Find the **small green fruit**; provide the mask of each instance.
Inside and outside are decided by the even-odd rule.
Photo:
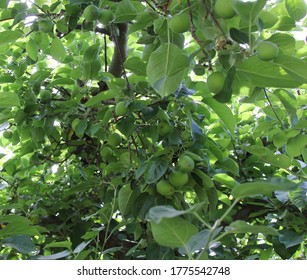
[[[190,111],[192,113],[196,112],[198,108],[198,104],[193,100],[191,99],[187,99],[189,100],[185,100],[184,103],[184,110],[185,112]]]
[[[184,14],[177,14],[172,17],[169,22],[169,27],[173,32],[178,33],[183,33],[189,30],[190,26],[190,18],[188,14],[182,13]]]
[[[228,19],[234,17],[236,14],[231,4],[231,0],[217,0],[214,7],[214,11],[217,16],[221,18]]]
[[[223,73],[218,71],[211,74],[207,77],[207,86],[210,92],[214,93],[218,93],[222,90],[224,85],[225,79],[224,75],[222,74]]]
[[[186,185],[189,180],[189,177],[187,173],[185,172],[180,172],[176,171],[178,172],[172,172],[169,176],[169,181],[173,186],[177,188],[181,188]]]
[[[46,33],[50,32],[51,30],[52,32],[53,26],[53,22],[49,19],[44,19],[40,21],[39,21],[38,25],[38,29],[43,32]]]
[[[11,139],[13,135],[12,131],[8,130],[7,130],[3,132],[3,137],[6,139]]]
[[[111,157],[113,153],[113,151],[110,147],[106,147],[106,146],[102,148],[100,152],[100,154],[105,161],[109,161],[109,160]]]
[[[203,76],[205,73],[205,67],[202,65],[197,64],[197,65],[194,66],[193,71],[195,75],[199,76]]]
[[[119,146],[122,140],[121,136],[117,133],[112,133],[112,135],[111,133],[107,139],[108,144],[112,146],[112,147],[116,147]]]
[[[171,133],[173,129],[173,127],[166,121],[161,121],[160,123],[159,121],[158,127],[158,131],[159,135],[164,136],[165,136]]]
[[[279,48],[278,47],[275,43],[268,41],[262,41],[257,47],[256,49],[258,58],[264,61],[269,61],[278,56],[279,52]]]
[[[100,17],[99,15],[98,21],[104,25],[108,25],[111,21],[112,22],[114,18],[113,14],[111,10],[103,9],[100,12]]]
[[[162,180],[158,182],[156,186],[157,190],[160,194],[164,196],[168,196],[172,195],[175,191],[174,187],[168,182],[166,180]]]
[[[186,155],[181,155],[178,160],[178,168],[183,172],[191,172],[194,168],[195,164],[193,159],[190,157]]]
[[[126,102],[124,101],[120,101],[120,102],[116,104],[115,108],[115,112],[116,116],[123,116],[127,113],[128,109],[126,106]]]
[[[83,16],[87,21],[92,22],[96,20],[100,17],[100,10],[97,6],[93,5],[90,5],[88,6],[84,9]]]
[[[50,101],[52,97],[52,93],[48,90],[42,90],[39,95],[40,95],[41,100],[46,101]]]

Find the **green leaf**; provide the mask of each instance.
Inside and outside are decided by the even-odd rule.
[[[217,166],[223,169],[228,172],[232,173],[233,175],[238,176],[239,174],[239,169],[238,165],[233,159],[229,158],[226,158],[222,160],[218,160],[215,164]]]
[[[167,170],[169,166],[169,161],[167,160],[162,159],[158,158],[153,158],[155,159],[152,159],[148,162],[147,167],[145,178],[146,183],[150,184],[155,182],[159,180],[165,173]]]
[[[223,88],[218,94],[214,95],[214,99],[215,99],[220,102],[223,103],[229,102],[231,100],[232,92],[233,94],[232,87],[233,81],[235,76],[236,70],[235,65],[228,70],[225,80]]]
[[[302,19],[306,16],[307,12],[307,4],[305,0],[285,0],[285,4],[287,11],[292,18],[296,21],[298,21]]]
[[[249,22],[253,23],[256,18],[260,12],[261,12],[265,5],[267,1],[268,0],[231,0],[231,4],[236,13],[243,19]]]
[[[53,59],[54,59],[60,62],[63,62],[67,55],[66,52],[65,48],[61,40],[57,37],[54,37],[52,41],[50,47],[50,53]]]
[[[92,79],[96,77],[101,69],[101,62],[99,60],[95,60],[91,62],[83,62],[82,65],[82,69],[83,75],[85,79]]]
[[[204,98],[203,100],[205,104],[207,104],[218,116],[221,120],[232,136],[234,136],[235,129],[236,125],[236,122],[234,117],[231,111],[227,105],[226,104],[222,104],[217,101],[213,98]]]
[[[188,66],[188,58],[183,52],[180,48],[173,44],[169,43],[170,44],[163,44],[156,50],[150,55],[146,71],[149,81],[152,86],[161,97],[164,97],[174,93],[177,90],[181,83],[185,72]]]
[[[114,18],[115,16],[114,22],[116,23],[120,23],[127,22],[131,21],[135,19],[137,15],[137,12],[134,6],[131,2],[130,0],[122,0],[117,6],[116,13],[115,11]]]
[[[20,102],[19,97],[17,94],[10,92],[0,92],[0,108],[10,108],[16,106],[20,106]]]
[[[220,184],[228,186],[232,188],[236,186],[237,184],[237,183],[233,178],[228,175],[224,173],[218,173],[220,174],[216,174],[213,176],[213,180],[220,183]]]
[[[36,256],[30,259],[37,260],[55,260],[64,258],[72,254],[71,253],[69,250],[66,250],[58,253],[45,256],[41,255]]]
[[[0,237],[9,237],[17,235],[26,235],[31,236],[40,235],[39,228],[40,227],[33,226],[23,223],[9,223],[9,224],[4,227],[4,228],[0,230]]]
[[[10,247],[15,249],[19,252],[23,254],[28,254],[32,253],[36,251],[36,247],[34,243],[32,238],[26,235],[15,235],[4,239],[2,242],[4,246]]]
[[[284,229],[280,231],[279,241],[284,244],[287,249],[296,245],[297,245],[301,244],[304,240],[305,236],[305,234],[299,234],[293,231],[285,229]]]
[[[131,190],[131,187],[128,185],[124,185],[120,190],[118,194],[118,201],[119,209],[122,215],[125,216],[130,214],[133,208],[135,201],[137,197],[137,194],[135,190]]]
[[[38,57],[39,48],[35,41],[32,39],[31,39],[27,42],[26,46],[26,50],[27,54],[32,60],[36,61]]]
[[[131,71],[137,75],[141,76],[145,76],[146,74],[146,65],[142,59],[138,57],[133,57],[124,62],[124,67],[127,69]]]
[[[259,59],[255,56],[253,56],[244,61],[242,64],[237,67],[237,73],[239,78],[244,80],[245,79],[253,83],[254,86],[262,87],[291,88],[296,88],[300,86],[303,82],[300,80],[303,78],[299,78],[299,80],[293,79],[293,75],[296,71],[293,69],[294,65],[288,65],[289,70],[287,72],[282,66],[287,66],[287,62],[282,59],[278,64],[274,62],[267,61],[263,61]],[[305,69],[305,62],[299,63],[299,68]],[[299,70],[297,76],[300,76],[302,70]],[[289,74],[289,72],[292,68],[292,75]],[[295,62],[297,60],[294,58]],[[289,61],[293,61],[292,59]]]
[[[147,220],[153,221],[158,224],[164,218],[172,218],[188,213],[190,213],[202,207],[204,203],[197,203],[199,204],[194,204],[193,207],[189,208],[185,210],[177,210],[172,207],[173,206],[167,205],[157,206],[153,207],[149,210],[147,218],[149,219]]]
[[[235,41],[241,44],[249,43],[249,37],[247,33],[242,31],[235,28],[230,28],[230,30],[229,30],[231,38]]]
[[[288,34],[284,33],[275,33],[267,40],[274,43],[275,43],[283,53],[284,54],[288,55],[292,55],[294,53],[296,44],[296,41],[294,37]]]
[[[286,55],[279,55],[273,62],[275,63],[274,64],[279,66],[283,68],[293,79],[295,82],[295,80],[301,83],[307,83],[307,75],[306,77],[307,69],[307,63],[301,59],[296,58],[292,56]]]
[[[2,9],[6,9],[8,5],[9,1],[10,0],[0,0],[0,8]]]
[[[31,223],[32,222],[28,219],[22,216],[14,215],[4,215],[0,216],[0,223],[16,223],[30,225]]]
[[[89,46],[85,51],[83,57],[83,61],[86,62],[92,62],[98,59],[99,59],[100,48],[100,44],[96,44]]]
[[[289,191],[293,190],[293,185],[285,183],[283,184],[274,184],[269,182],[261,181],[256,182],[255,180],[255,182],[251,182],[245,183],[238,185],[233,188],[232,193],[233,197],[238,198],[242,198],[250,196],[259,195],[268,195],[275,191],[279,190],[280,191]]]
[[[90,99],[83,105],[86,107],[90,107],[96,105],[101,105],[101,102],[105,100],[108,100],[114,98],[118,95],[118,92],[114,90],[108,90],[103,92],[102,92],[97,95],[94,96]]]
[[[0,32],[0,46],[5,44],[13,42],[22,37],[23,35],[24,34],[19,31],[2,31],[4,32]]]
[[[294,137],[290,138],[287,142],[286,146],[286,150],[287,154],[291,157],[296,157],[301,155],[304,149],[307,145],[307,135],[305,134],[299,134]]]
[[[302,182],[299,186],[298,189],[291,192],[289,194],[290,199],[295,206],[302,212],[305,207],[306,209],[307,205],[307,184],[306,182]]]
[[[227,228],[226,226],[226,232],[231,233],[252,233],[256,234],[261,233],[268,235],[278,235],[278,234],[277,230],[271,227],[267,226],[265,226],[251,225],[243,221],[239,221],[241,220],[231,223]]]
[[[186,220],[180,217],[171,218],[167,219],[167,218],[162,219],[160,223],[150,222],[151,227],[154,239],[159,245],[173,248],[180,247],[184,247],[191,237],[198,232],[197,227]]]
[[[45,248],[64,248],[71,249],[72,245],[72,242],[68,241],[61,241],[59,242],[52,242],[46,245]]]

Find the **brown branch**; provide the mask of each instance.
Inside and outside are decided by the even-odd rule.
[[[121,23],[117,25],[119,34],[118,36],[115,35],[116,29],[115,31],[115,26],[112,27],[111,35],[114,42],[114,53],[112,59],[111,64],[109,68],[109,72],[115,77],[119,77],[122,75],[124,67],[123,66],[124,63],[127,58],[127,54],[128,38],[127,34],[128,30],[128,23]]]

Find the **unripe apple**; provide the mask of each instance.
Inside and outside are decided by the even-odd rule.
[[[46,101],[50,101],[52,97],[52,93],[48,90],[42,90],[39,95],[40,95],[41,100]]]
[[[269,61],[278,56],[279,52],[279,48],[278,47],[275,43],[268,41],[261,41],[263,42],[259,43],[257,47],[256,46],[257,54],[258,58],[264,61]]]
[[[52,31],[53,26],[53,22],[49,19],[44,19],[40,21],[39,21],[38,25],[38,29],[43,32],[46,33],[50,32],[51,31]]]
[[[169,22],[169,27],[173,32],[178,33],[183,33],[189,30],[190,26],[190,19],[189,15],[185,13],[180,13],[182,14],[177,14],[172,17]]]
[[[183,172],[191,172],[194,168],[195,164],[193,159],[187,155],[181,155],[178,160],[178,168]]]
[[[109,160],[111,157],[113,153],[113,150],[109,147],[106,146],[102,148],[100,152],[100,154],[105,161],[109,161]]]
[[[158,131],[159,135],[164,136],[165,136],[171,133],[173,129],[173,127],[166,121],[160,121],[158,125]]]
[[[217,71],[212,73],[207,77],[207,86],[210,92],[214,93],[218,93],[222,90],[224,85],[225,79],[224,74],[223,76],[222,72]]]
[[[158,182],[156,186],[157,190],[160,194],[164,196],[168,196],[172,195],[175,191],[174,186],[173,186],[168,182],[166,180],[162,180]]]
[[[186,172],[176,171],[175,171],[170,174],[168,179],[169,181],[174,187],[179,188],[180,188],[186,185],[189,180],[189,176]]]
[[[3,137],[6,139],[11,139],[13,135],[12,131],[8,130],[5,130],[3,133]]]
[[[84,10],[83,12],[83,16],[87,21],[92,22],[98,19],[100,15],[100,10],[97,6],[90,4],[92,5],[87,6]]]
[[[217,16],[221,18],[228,19],[234,17],[236,14],[231,4],[231,0],[217,0],[214,7],[214,11]]]
[[[119,146],[119,144],[120,144],[122,140],[121,136],[117,133],[112,133],[112,135],[111,133],[107,139],[108,144],[113,147]]]
[[[126,105],[125,101],[120,101],[120,102],[116,104],[115,108],[115,112],[116,116],[123,116],[127,113],[128,109],[126,106]]]
[[[114,17],[112,11],[107,9],[102,9],[100,12],[100,17],[99,15],[98,21],[104,25],[108,25],[112,20],[113,22]]]

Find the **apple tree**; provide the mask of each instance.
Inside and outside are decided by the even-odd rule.
[[[291,259],[306,259],[307,203],[307,81],[306,4],[304,0],[269,1],[265,0],[121,0],[48,0],[17,1],[0,0],[0,259]]]

